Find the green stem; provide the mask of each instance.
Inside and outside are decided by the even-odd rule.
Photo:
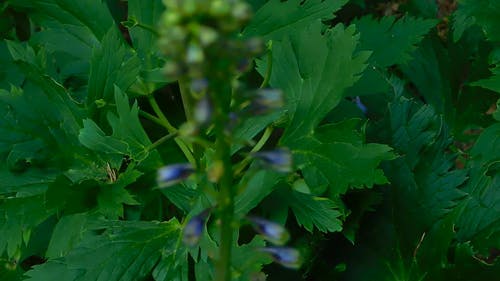
[[[173,134],[177,133],[178,130],[173,126],[171,124],[161,110],[161,109],[158,104],[153,95],[148,96],[148,100],[155,113],[162,124],[167,130],[169,134]],[[197,164],[195,159],[191,151],[185,142],[179,138],[175,138],[174,140],[185,156],[188,161],[194,166]]]
[[[272,41],[269,41],[268,45],[267,62],[266,72],[264,78],[263,82],[261,83],[260,88],[262,88],[267,87],[269,83],[272,70],[273,57],[272,54]]]
[[[153,115],[147,112],[140,110],[139,113],[142,117],[151,121],[163,127],[164,125],[162,121],[160,119]]]
[[[163,113],[156,100],[154,96],[155,95],[149,95],[148,98],[148,100],[150,104],[158,118],[162,123],[162,125],[170,132],[168,133],[173,133],[177,132],[177,129],[172,125],[171,124]]]
[[[274,129],[272,126],[268,126],[259,140],[251,150],[250,153],[253,153],[259,151],[265,144],[270,137]],[[234,174],[235,176],[240,174],[251,161],[252,157],[248,156],[242,160],[235,168]]]
[[[192,97],[191,96],[188,83],[185,79],[180,79],[178,82],[184,109],[185,110],[186,120],[190,121],[192,117],[192,113],[191,110],[192,110],[194,106],[194,102]]]
[[[222,174],[218,181],[218,186],[217,211],[220,222],[220,231],[219,258],[216,263],[215,276],[215,281],[231,281],[231,261],[233,242],[234,225],[233,221],[234,209],[234,199],[233,178],[231,158],[231,144],[230,137],[226,131],[226,127],[228,119],[230,99],[231,88],[221,79],[218,84],[219,88],[214,89],[213,94],[213,99],[215,107],[214,113],[215,113],[214,119],[215,149],[216,149],[215,160],[222,164]]]
[[[234,197],[232,185],[232,169],[230,157],[230,145],[227,141],[223,131],[221,131],[219,127],[216,134],[217,138],[216,144],[217,158],[223,165],[223,173],[219,183],[219,193],[218,202],[219,216],[221,224],[220,229],[220,240],[219,259],[216,266],[216,281],[231,281],[231,257],[233,238],[233,224],[234,202]]]
[[[164,136],[159,139],[146,148],[147,151],[149,151],[153,150],[166,141],[175,137],[176,135],[177,137],[177,133],[173,133]]]

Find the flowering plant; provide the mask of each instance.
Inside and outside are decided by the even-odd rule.
[[[0,6],[0,179],[0,280],[336,280],[494,280],[499,271],[499,119],[498,101],[499,83],[499,5],[493,0],[481,1],[237,0],[29,0],[6,0]]]

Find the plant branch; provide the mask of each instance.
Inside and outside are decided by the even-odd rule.
[[[156,100],[153,95],[149,95],[151,96],[148,96],[148,100],[155,113],[162,124],[167,130],[170,134],[176,134],[178,130],[172,125],[171,124],[161,110]],[[179,138],[175,138],[174,140],[185,156],[188,161],[194,166],[197,164],[195,159],[191,151],[185,142]]]
[[[264,78],[264,79],[261,84],[260,87],[261,88],[267,87],[269,83],[272,70],[272,64],[273,60],[272,51],[272,41],[270,41],[268,42],[267,63],[266,72]]]
[[[270,137],[274,129],[274,127],[270,126],[268,126],[261,137],[255,145],[251,150],[250,153],[253,153],[259,151],[265,144]],[[234,172],[235,176],[240,174],[246,167],[251,161],[251,157],[250,155],[246,157],[235,167]]]

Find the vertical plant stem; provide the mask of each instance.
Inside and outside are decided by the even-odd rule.
[[[215,281],[231,281],[231,255],[233,243],[233,224],[234,202],[234,191],[232,185],[233,177],[229,136],[227,134],[225,130],[228,118],[230,98],[224,97],[230,97],[231,89],[225,89],[226,85],[225,81],[219,81],[220,85],[225,85],[214,91],[220,98],[214,97],[214,102],[216,107],[215,116],[214,132],[216,137],[215,145],[216,149],[216,160],[222,165],[222,174],[218,182],[219,191],[218,198],[218,213],[220,221],[220,236],[219,259],[216,264]]]
[[[219,186],[219,196],[218,200],[219,208],[219,216],[221,224],[220,231],[221,230],[219,260],[216,269],[216,281],[231,281],[231,272],[230,270],[233,234],[233,227],[234,197],[232,186],[232,169],[230,161],[230,155],[229,144],[223,139],[219,138],[216,143],[218,158],[223,164],[223,169],[224,171]]]

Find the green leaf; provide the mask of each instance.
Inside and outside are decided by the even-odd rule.
[[[53,231],[46,253],[46,257],[50,259],[54,259],[59,258],[64,256],[74,248],[82,239],[86,230],[86,226],[88,223],[89,217],[89,213],[79,213],[81,214],[76,214],[62,217],[58,222]]]
[[[381,161],[393,159],[393,155],[388,146],[375,144],[363,144],[362,138],[353,134],[352,138],[358,141],[354,143],[333,139],[344,133],[335,133],[336,126],[324,127],[322,131],[329,131],[330,137],[323,137],[314,130],[323,119],[342,99],[346,89],[354,84],[365,67],[365,62],[369,53],[365,52],[356,53],[358,35],[354,35],[354,26],[345,29],[341,24],[321,35],[321,23],[316,23],[284,39],[273,43],[273,66],[270,83],[274,87],[281,88],[287,96],[286,112],[290,117],[290,122],[279,142],[283,145],[287,146],[293,151],[295,164],[304,172],[310,186],[314,186],[310,179],[316,178],[309,173],[319,174],[331,185],[333,194],[340,194],[345,192],[350,185],[360,188],[366,186],[371,187],[374,183],[381,184],[387,182],[381,170],[376,168]],[[261,63],[258,67],[262,74],[263,68]]]
[[[161,15],[165,8],[161,0],[144,1],[136,0],[128,0],[128,18],[137,22],[138,23],[129,29],[130,36],[135,50],[137,51],[139,56],[144,62],[144,64],[148,69],[154,67],[153,60],[157,51],[156,41],[157,36],[153,31],[146,28],[144,26],[154,28],[159,21]]]
[[[376,95],[390,91],[382,73],[385,68],[394,65],[407,63],[412,57],[417,45],[429,31],[429,30],[437,24],[436,20],[415,18],[410,16],[405,16],[398,20],[394,17],[384,17],[379,20],[377,20],[371,16],[365,16],[352,22],[360,33],[359,49],[373,51],[368,61],[371,67],[367,67],[359,81],[352,87],[348,91],[347,95],[351,96],[368,95]],[[376,113],[376,109],[369,108],[368,113],[371,115]]]
[[[92,0],[84,0],[76,2],[68,0],[9,0],[9,5],[13,7],[26,8],[30,15],[37,22],[42,24],[47,27],[59,28],[64,29],[73,34],[74,38],[81,38],[82,29],[86,29],[94,35],[99,41],[113,24],[113,20],[105,2]]]
[[[331,29],[327,30],[323,36],[321,32],[322,24],[317,20],[316,22],[288,36],[281,41],[273,42],[273,64],[270,82],[271,86],[282,89],[286,96],[286,109],[291,121],[282,139],[285,144],[287,140],[309,135],[315,126],[317,126],[327,113],[337,105],[343,96],[345,89],[351,86],[359,79],[359,75],[364,69],[369,52],[355,52],[357,44],[358,37],[353,26],[345,28],[340,24]],[[261,61],[259,65],[259,71],[262,75],[265,70]]]
[[[273,188],[278,182],[281,178],[281,175],[276,172],[267,170],[261,170],[254,173],[250,172],[247,172],[241,181],[238,189],[243,191],[235,197],[235,214],[240,215],[244,215],[254,208],[268,195],[273,191]]]
[[[352,22],[360,33],[359,49],[364,50],[369,50],[373,52],[369,60],[371,64],[381,67],[387,67],[396,64],[403,64],[407,62],[411,59],[412,52],[416,49],[416,46],[430,30],[437,24],[437,20],[415,18],[410,16],[406,16],[398,20],[392,16],[384,17],[379,20],[377,20],[371,16],[365,16]]]
[[[291,209],[299,225],[304,227],[307,231],[312,232],[315,226],[320,232],[334,232],[342,230],[342,223],[339,218],[341,214],[338,210],[338,206],[331,200],[327,198],[313,196],[313,195],[300,192],[287,188],[281,188],[276,191],[274,199],[277,200],[279,199],[283,205]]]
[[[278,0],[271,0],[262,6],[255,14],[251,22],[248,24],[243,33],[244,37],[261,36],[264,40],[275,39],[280,39],[284,36],[292,34],[297,30],[309,25],[321,19],[334,19],[334,12],[338,11],[342,6],[348,2],[347,0],[332,0],[328,1],[316,0],[308,0],[304,1],[298,0],[290,0],[285,2]]]
[[[462,190],[468,194],[460,206],[460,215],[456,224],[458,228],[457,234],[459,241],[472,241],[472,245],[478,250],[484,253],[488,252],[490,248],[500,248],[500,155],[500,122],[487,128],[482,132],[474,146],[471,150],[471,160],[467,166],[470,170],[469,175],[470,179]]]
[[[149,149],[150,145],[152,144],[140,122],[138,115],[138,106],[136,101],[131,108],[127,97],[118,87],[114,87],[114,98],[116,106],[116,114],[108,112],[108,121],[113,131],[112,136],[106,136],[104,132],[99,128],[95,122],[89,119],[84,120],[84,128],[80,129],[79,138],[80,142],[85,146],[94,151],[112,154],[126,155],[139,162],[149,159],[151,165],[158,165],[159,157],[158,153]]]
[[[105,132],[102,131],[95,122],[90,119],[83,119],[83,127],[80,131],[79,138],[80,142],[85,146],[97,152],[112,153],[121,154],[125,155],[129,153],[129,147],[127,143],[121,140],[119,140],[110,136],[105,136]]]
[[[21,246],[23,245],[28,245],[32,230],[38,225],[47,219],[51,215],[53,214],[53,210],[48,209],[45,204],[43,195],[38,195],[34,196],[21,198],[5,198],[0,206],[0,255],[2,255],[6,249],[8,256],[12,258],[20,254]]]
[[[471,83],[471,86],[476,86],[484,88],[489,90],[494,91],[500,94],[500,62],[497,62],[497,64],[495,68],[491,69],[492,75],[488,78],[477,81]]]
[[[472,0],[460,0],[458,3],[458,9],[454,12],[453,31],[453,38],[456,43],[459,40],[465,30],[473,25],[479,25],[487,38],[492,41],[500,41],[500,36],[497,31],[500,26],[500,19],[498,15],[500,12],[500,3],[495,0],[487,0],[479,2]]]
[[[115,86],[126,91],[136,81],[140,71],[141,61],[135,52],[126,45],[122,36],[117,28],[113,26],[108,31],[103,38],[101,45],[95,47],[92,54],[89,80],[88,85],[87,105],[91,114],[94,114],[98,106],[97,102],[98,100],[107,105],[113,102],[114,98]]]
[[[124,214],[124,210],[123,205],[140,205],[129,192],[124,188],[127,186],[137,181],[137,179],[143,174],[129,166],[125,172],[119,175],[117,181],[110,184],[102,186],[97,198],[98,207],[98,211],[109,219],[116,219],[123,218]]]
[[[0,41],[0,63],[3,67],[0,70],[0,89],[9,89],[13,85],[19,87],[23,79],[23,76],[20,70],[16,67],[7,47],[7,41]]]
[[[163,265],[162,259],[171,259],[170,269],[175,270],[180,267],[187,266],[186,252],[184,248],[176,243],[181,231],[181,226],[175,219],[164,223],[144,222],[105,221],[91,224],[86,227],[87,231],[105,230],[101,235],[88,235],[62,258],[52,259],[42,265],[37,266],[26,274],[30,280],[47,280],[57,275],[57,280],[67,281],[79,280],[84,281],[107,280],[112,281],[141,280],[150,275],[157,265]],[[182,278],[180,275],[175,278]]]
[[[350,255],[347,268],[352,280],[364,280],[365,273],[378,280],[453,280],[454,271],[462,271],[463,264],[457,263],[449,254],[454,247],[453,242],[456,238],[457,227],[456,222],[460,204],[467,195],[461,188],[467,182],[467,170],[455,170],[455,154],[448,152],[453,140],[449,134],[449,129],[441,116],[429,105],[423,105],[404,96],[405,83],[395,77],[389,80],[395,92],[384,122],[380,122],[373,130],[378,139],[391,145],[401,156],[397,159],[383,164],[385,175],[390,179],[390,185],[383,189],[385,199],[375,214],[368,214],[356,235],[357,247]]]

